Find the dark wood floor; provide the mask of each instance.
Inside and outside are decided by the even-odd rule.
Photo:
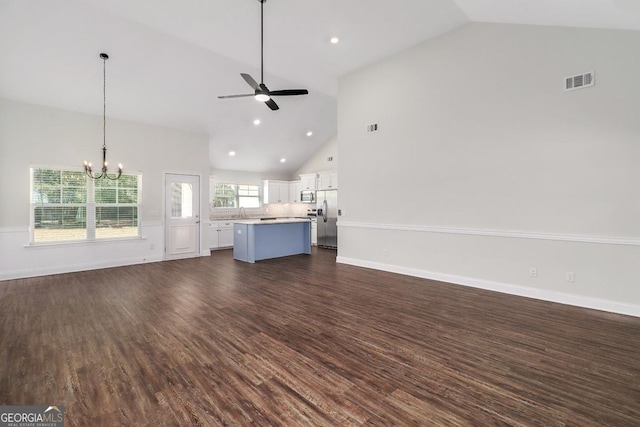
[[[66,426],[157,425],[387,425],[640,426],[640,319],[554,304],[337,264],[334,251],[318,249],[312,254],[250,264],[233,261],[231,251],[214,252],[211,257],[133,266],[96,271],[0,282],[0,405],[65,405]]]

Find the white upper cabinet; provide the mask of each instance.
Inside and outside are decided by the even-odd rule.
[[[316,186],[317,176],[314,172],[313,174],[304,174],[300,175],[301,179],[301,184],[302,190],[316,190],[317,188]]]
[[[337,189],[338,185],[337,172],[333,171],[327,172],[319,172],[318,177],[319,175],[318,182],[318,190],[330,190]]]
[[[267,180],[263,181],[264,187],[264,204],[275,203],[289,203],[289,182],[283,181]]]
[[[302,183],[299,179],[298,181],[291,181],[289,184],[289,202],[292,203],[301,203],[300,198],[302,187]]]

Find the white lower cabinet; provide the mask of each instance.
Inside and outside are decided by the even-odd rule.
[[[311,241],[312,245],[317,246],[317,221],[313,220],[311,223]]]
[[[212,249],[217,249],[218,247],[218,235],[217,222],[212,222],[208,224],[207,233],[209,248]]]
[[[219,222],[219,229],[218,236],[219,240],[218,243],[220,248],[233,247],[234,241],[234,227],[233,222],[228,222]]]
[[[209,244],[209,249],[220,249],[233,247],[233,222],[229,221],[214,221],[209,224],[208,232]]]

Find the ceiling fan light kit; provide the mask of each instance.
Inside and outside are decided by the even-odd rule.
[[[279,110],[278,106],[272,98],[274,96],[285,96],[308,95],[308,89],[290,89],[270,91],[264,83],[264,4],[267,0],[258,0],[261,4],[261,82],[258,84],[253,77],[245,73],[241,73],[241,75],[247,84],[254,89],[254,94],[246,94],[219,96],[219,99],[237,98],[244,97],[253,97],[258,101],[263,102],[272,110]]]

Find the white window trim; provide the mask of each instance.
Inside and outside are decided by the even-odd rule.
[[[95,244],[113,242],[134,241],[144,239],[142,235],[142,222],[141,218],[142,206],[142,172],[137,170],[129,170],[125,171],[124,175],[138,175],[137,185],[138,203],[134,204],[95,204],[95,191],[94,180],[88,177],[86,186],[87,194],[87,199],[85,203],[53,204],[48,204],[53,207],[58,206],[80,206],[85,207],[86,217],[86,239],[71,239],[67,240],[34,242],[35,224],[35,208],[36,203],[33,202],[33,169],[46,169],[77,172],[84,172],[84,169],[77,167],[69,167],[37,164],[33,164],[29,166],[30,184],[30,192],[29,196],[30,206],[29,241],[28,247],[42,247],[64,245],[72,245]],[[97,206],[136,206],[138,215],[137,222],[137,235],[133,236],[107,237],[96,238],[95,233],[96,229],[95,214]]]
[[[222,210],[227,209],[239,209],[240,197],[238,189],[239,186],[246,186],[257,187],[258,191],[258,196],[256,197],[258,200],[258,207],[246,208],[244,209],[258,209],[263,205],[264,201],[263,190],[262,185],[256,184],[247,184],[235,182],[225,181],[211,181],[211,194],[215,195],[215,185],[232,185],[236,187],[235,200],[237,207],[232,207],[214,206],[214,201],[213,197],[210,201],[211,209],[218,209]],[[253,197],[251,196],[243,196],[241,197]]]

